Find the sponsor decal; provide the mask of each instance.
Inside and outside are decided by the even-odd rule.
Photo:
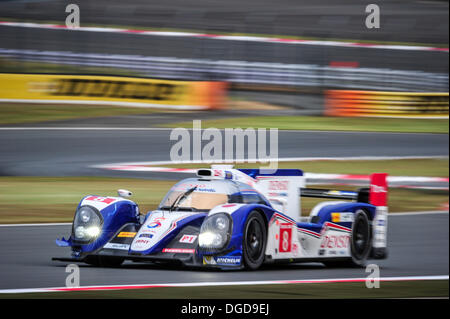
[[[348,248],[350,237],[349,235],[340,235],[338,236],[332,235],[328,236],[325,236],[322,241],[320,247],[321,248],[328,248],[332,249],[339,248]]]
[[[288,190],[289,182],[290,181],[271,181],[270,180],[268,189],[271,190],[281,190],[286,191]]]
[[[382,219],[381,219],[377,221],[377,226],[385,226],[386,225],[386,221]]]
[[[197,188],[196,191],[199,192],[216,192],[216,190],[212,188]]]
[[[195,249],[191,249],[175,248],[165,248],[161,251],[164,253],[184,253],[193,254],[195,253]]]
[[[153,234],[149,233],[142,233],[144,234],[140,234],[139,237],[140,238],[153,238]]]
[[[280,230],[279,251],[280,253],[291,252],[292,250],[291,244],[292,238],[292,224],[288,223],[281,223],[280,226]]]
[[[187,243],[191,244],[194,243],[197,237],[197,235],[183,235],[179,241],[181,243]]]
[[[154,228],[160,227],[161,225],[162,224],[158,221],[156,221],[149,223],[147,226],[147,228],[153,229]]]
[[[49,93],[53,95],[66,96],[76,96],[99,97],[130,99],[161,100],[174,100],[180,88],[179,85],[168,83],[160,83],[136,81],[107,80],[93,79],[71,78],[59,79],[55,81],[55,90]]]
[[[354,214],[349,212],[332,212],[331,215],[332,222],[336,223],[337,222],[353,222],[354,218]]]
[[[203,264],[206,265],[212,265],[216,264],[215,260],[214,260],[213,256],[204,256],[203,259]]]
[[[204,256],[203,259],[203,264],[206,265],[222,265],[227,266],[232,265],[236,266],[241,264],[241,257],[239,256],[222,256],[218,257],[208,256]]]
[[[129,250],[130,246],[131,245],[126,244],[112,243],[108,243],[103,247],[108,249],[125,250]]]
[[[145,239],[138,239],[133,243],[138,244],[148,244],[150,241],[151,240]]]
[[[188,183],[184,183],[182,184],[173,186],[171,190],[176,191],[184,192],[191,188],[195,187],[202,188],[206,187],[206,184],[196,184]]]
[[[119,237],[123,237],[134,238],[136,236],[136,232],[121,232],[116,236]]]
[[[287,193],[283,192],[278,193],[276,192],[272,192],[268,193],[268,196],[279,197],[277,196],[286,197],[289,195]]]
[[[292,250],[295,255],[298,255],[299,251],[299,248],[297,244],[295,242],[292,246]]]
[[[93,201],[103,203],[108,205],[117,200],[115,198],[111,198],[98,196],[91,196],[84,199],[87,201]]]
[[[148,247],[151,242],[151,240],[146,238],[139,238],[133,242],[133,249],[142,249]]]
[[[386,193],[387,191],[385,187],[376,185],[371,185],[371,191],[374,193]]]
[[[225,171],[225,179],[232,179],[233,178],[233,174],[229,171]]]
[[[230,256],[228,257],[224,256],[222,257],[216,257],[214,258],[217,264],[220,265],[240,265],[241,263],[241,257],[239,256]]]

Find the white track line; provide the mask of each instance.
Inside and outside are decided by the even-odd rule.
[[[439,214],[449,214],[449,212],[448,210],[444,210],[442,211],[438,211],[420,212],[405,212],[391,213],[387,214],[389,215],[389,217],[399,216],[397,217],[407,216],[420,215]]]
[[[44,226],[65,226],[72,225],[72,223],[34,223],[30,224],[0,224],[0,227],[27,227]]]
[[[26,127],[15,126],[11,127],[0,127],[0,131],[3,130],[7,131],[9,130],[13,131],[28,130],[82,130],[90,131],[88,130],[123,131],[170,131],[175,129],[175,127],[166,127],[168,128],[160,127],[73,127],[69,126],[65,127],[54,127],[36,126]],[[428,135],[445,134],[443,133],[412,132],[400,132],[378,131],[360,131],[328,130],[310,130],[280,129],[279,131],[283,133],[322,133],[345,134],[372,134],[406,135],[404,134],[412,135],[416,134],[421,135],[427,134]],[[197,130],[204,131],[204,128],[197,129],[182,127],[184,129],[191,131]],[[434,156],[437,157],[448,157],[443,155],[441,156]],[[221,131],[225,130],[224,128],[220,128]],[[429,156],[424,156],[424,158],[429,158]]]
[[[413,155],[411,156],[371,156],[349,157],[301,157],[279,158],[275,161],[281,162],[302,161],[363,161],[374,160],[372,161],[381,160],[395,160],[418,159],[449,159],[448,155],[427,156]],[[204,164],[208,165],[212,164],[201,160],[173,161],[167,160],[169,161],[154,161],[138,162],[116,163],[102,164],[91,166],[98,168],[104,168],[109,166],[130,165],[162,165],[195,164]],[[236,163],[249,163],[253,162],[258,163],[262,160],[275,160],[275,159],[270,158],[268,159],[233,159],[232,161]],[[216,160],[213,164],[225,164],[231,162],[228,160]]]
[[[0,294],[11,293],[30,293],[53,292],[88,291],[101,291],[114,290],[137,289],[172,287],[200,287],[223,286],[263,285],[286,284],[340,283],[366,282],[367,278],[334,278],[332,279],[321,279],[299,280],[283,280],[261,281],[250,281],[228,282],[180,283],[147,284],[133,285],[121,285],[99,286],[86,286],[69,288],[65,287],[41,288],[19,289],[6,289],[0,290]],[[436,280],[449,280],[449,275],[440,275],[438,276],[415,276],[393,277],[384,277],[378,278],[381,282],[394,281],[413,281]]]
[[[137,30],[122,28],[94,27],[82,27],[69,29],[64,25],[18,22],[0,21],[0,26],[20,27],[38,29],[42,29],[93,32],[108,32],[110,33],[149,36],[156,36],[169,37],[167,36],[190,38],[202,38],[215,40],[230,41],[256,42],[292,45],[310,45],[317,46],[348,47],[374,49],[401,50],[412,51],[422,51],[441,52],[448,53],[450,49],[446,48],[419,46],[399,45],[375,44],[356,42],[346,42],[323,40],[308,40],[281,38],[248,36],[224,35],[186,32],[156,31]]]
[[[147,172],[154,172],[187,173],[191,174],[196,172],[196,169],[166,167],[152,166],[150,165],[179,164],[207,163],[200,161],[187,161],[183,162],[169,161],[158,161],[156,162],[122,163],[103,164],[90,166],[96,168],[118,171]],[[319,180],[351,180],[355,182],[367,181],[371,180],[369,175],[345,174],[337,174],[311,173],[305,172],[304,177],[311,182]],[[296,161],[318,161],[322,160],[333,161],[369,160],[373,160],[414,159],[420,158],[411,156],[409,157],[345,157],[339,158],[335,157],[329,158],[285,158],[271,159],[271,161],[281,162]],[[449,183],[449,177],[434,177],[412,176],[388,176],[388,182],[393,183]],[[433,186],[407,185],[397,185],[397,187],[412,188],[448,189],[448,187],[440,186],[439,187]],[[250,159],[246,160],[235,160],[236,163],[242,162],[257,163],[259,159]],[[216,162],[226,162],[224,159]]]
[[[124,127],[42,127],[36,126],[38,127],[0,127],[0,130],[7,131],[11,130],[12,131],[19,131],[24,130],[22,131],[33,130],[53,130],[57,131],[62,130],[71,130],[78,131],[76,130],[87,131],[93,130],[116,131],[166,131],[174,129],[172,128],[162,128],[152,127],[148,128]]]

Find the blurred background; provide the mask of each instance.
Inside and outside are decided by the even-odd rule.
[[[170,0],[163,3],[142,0],[120,1],[77,1],[80,11],[80,26],[85,30],[77,32],[65,30],[66,6],[74,1],[2,0],[0,4],[0,16],[3,22],[0,35],[0,72],[125,75],[163,79],[225,81],[230,84],[230,97],[294,108],[307,114],[321,114],[325,104],[323,97],[326,89],[338,89],[425,92],[448,92],[448,1],[385,0],[378,3],[380,10],[380,28],[368,29],[365,24],[367,16],[366,7],[369,3],[357,0],[351,0],[340,3],[328,0],[312,1],[307,0],[255,1],[192,1]],[[24,25],[19,22],[36,23],[40,25]],[[144,31],[156,31],[152,36]],[[42,24],[54,26],[46,29]]]
[[[202,128],[279,128],[278,147],[279,167],[304,169],[308,183],[325,188],[352,189],[368,184],[368,174],[386,171],[389,175],[389,212],[417,212],[407,217],[390,218],[388,240],[391,257],[380,262],[385,276],[448,275],[448,138],[449,0],[379,0],[379,28],[368,28],[365,21],[376,12],[366,11],[371,1],[344,0],[164,0],[95,0],[0,0],[0,224],[45,223],[70,223],[78,201],[87,194],[115,196],[118,188],[130,189],[143,214],[155,208],[175,181],[190,176],[183,169],[194,169],[205,164],[177,164],[170,161],[170,148],[175,142],[169,138],[172,127],[192,128],[193,120],[202,120]],[[54,244],[54,239],[70,233],[70,224],[3,228],[0,232],[0,289],[63,286],[65,278],[64,267],[55,267],[50,257],[64,254]],[[322,265],[295,266],[288,268],[272,268],[262,273],[206,273],[155,268],[102,269],[100,277],[93,267],[83,267],[82,285],[182,282],[308,278],[339,278],[343,276],[366,276],[363,269],[323,269]],[[379,290],[382,297],[448,296],[448,279],[419,289]],[[304,200],[300,214],[307,217],[317,202]],[[354,298],[363,296],[351,289],[331,296]],[[273,289],[264,297],[285,297]],[[237,167],[254,167],[260,164],[240,163]]]
[[[385,0],[378,3],[379,16],[375,17],[364,1],[350,0],[339,3],[329,0],[231,1],[193,1],[169,0],[162,3],[141,0],[121,1],[99,1],[23,0],[1,0],[0,8],[0,126],[115,128],[192,127],[192,119],[204,120],[203,127],[276,127],[282,130],[296,130],[298,135],[280,137],[279,157],[323,157],[330,158],[346,156],[400,156],[400,162],[339,163],[318,165],[290,161],[285,165],[306,167],[318,173],[369,174],[376,168],[398,175],[443,177],[440,181],[419,183],[413,181],[397,184],[396,187],[422,188],[440,192],[431,207],[447,207],[448,173],[448,147],[442,145],[448,138],[448,1]],[[0,173],[4,176],[99,176],[162,179],[180,179],[184,174],[149,172],[144,169],[130,171],[98,169],[97,165],[114,162],[169,160],[169,136],[119,133],[114,138],[91,134],[98,149],[86,151],[83,134],[70,133],[65,138],[50,142],[54,135],[41,132],[39,142],[52,144],[40,146],[29,137],[24,139],[5,130],[3,137],[3,152]],[[397,135],[377,136],[378,132],[423,133],[441,133],[424,138],[412,135],[399,139]],[[340,137],[336,131],[375,132],[368,137]],[[31,154],[10,146],[11,141],[19,141]],[[123,141],[118,152],[110,147],[115,139]],[[419,209],[416,204],[405,205],[403,201],[397,209]],[[329,179],[310,179],[314,183],[336,183]],[[378,24],[379,28],[368,28],[367,21]],[[303,130],[326,131],[310,135]],[[350,184],[363,184],[367,181],[352,180]],[[99,147],[100,143],[108,148],[108,155]],[[64,146],[71,145],[76,158]],[[158,199],[156,195],[150,202],[154,207]],[[134,138],[134,147],[129,146],[129,138]]]

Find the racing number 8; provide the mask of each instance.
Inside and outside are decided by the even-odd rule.
[[[279,252],[281,253],[288,252],[292,251],[291,250],[292,229],[291,224],[281,224],[280,227],[280,233]]]

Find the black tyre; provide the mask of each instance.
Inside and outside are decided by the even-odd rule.
[[[266,246],[267,238],[267,232],[264,220],[260,213],[256,211],[252,211],[249,215],[245,224],[242,244],[243,248],[243,258],[244,264],[247,269],[254,270],[260,267],[264,261],[265,255]]]
[[[354,266],[362,267],[365,266],[366,262],[371,250],[371,225],[366,213],[362,210],[358,210],[355,215],[354,220],[352,227],[352,231],[350,243],[351,245],[351,261]]]
[[[372,238],[371,225],[367,215],[363,210],[358,210],[355,214],[354,221],[352,227],[350,242],[351,258],[347,260],[339,261],[325,261],[323,262],[326,266],[331,267],[364,267],[366,263],[368,257],[371,251],[371,240]]]

